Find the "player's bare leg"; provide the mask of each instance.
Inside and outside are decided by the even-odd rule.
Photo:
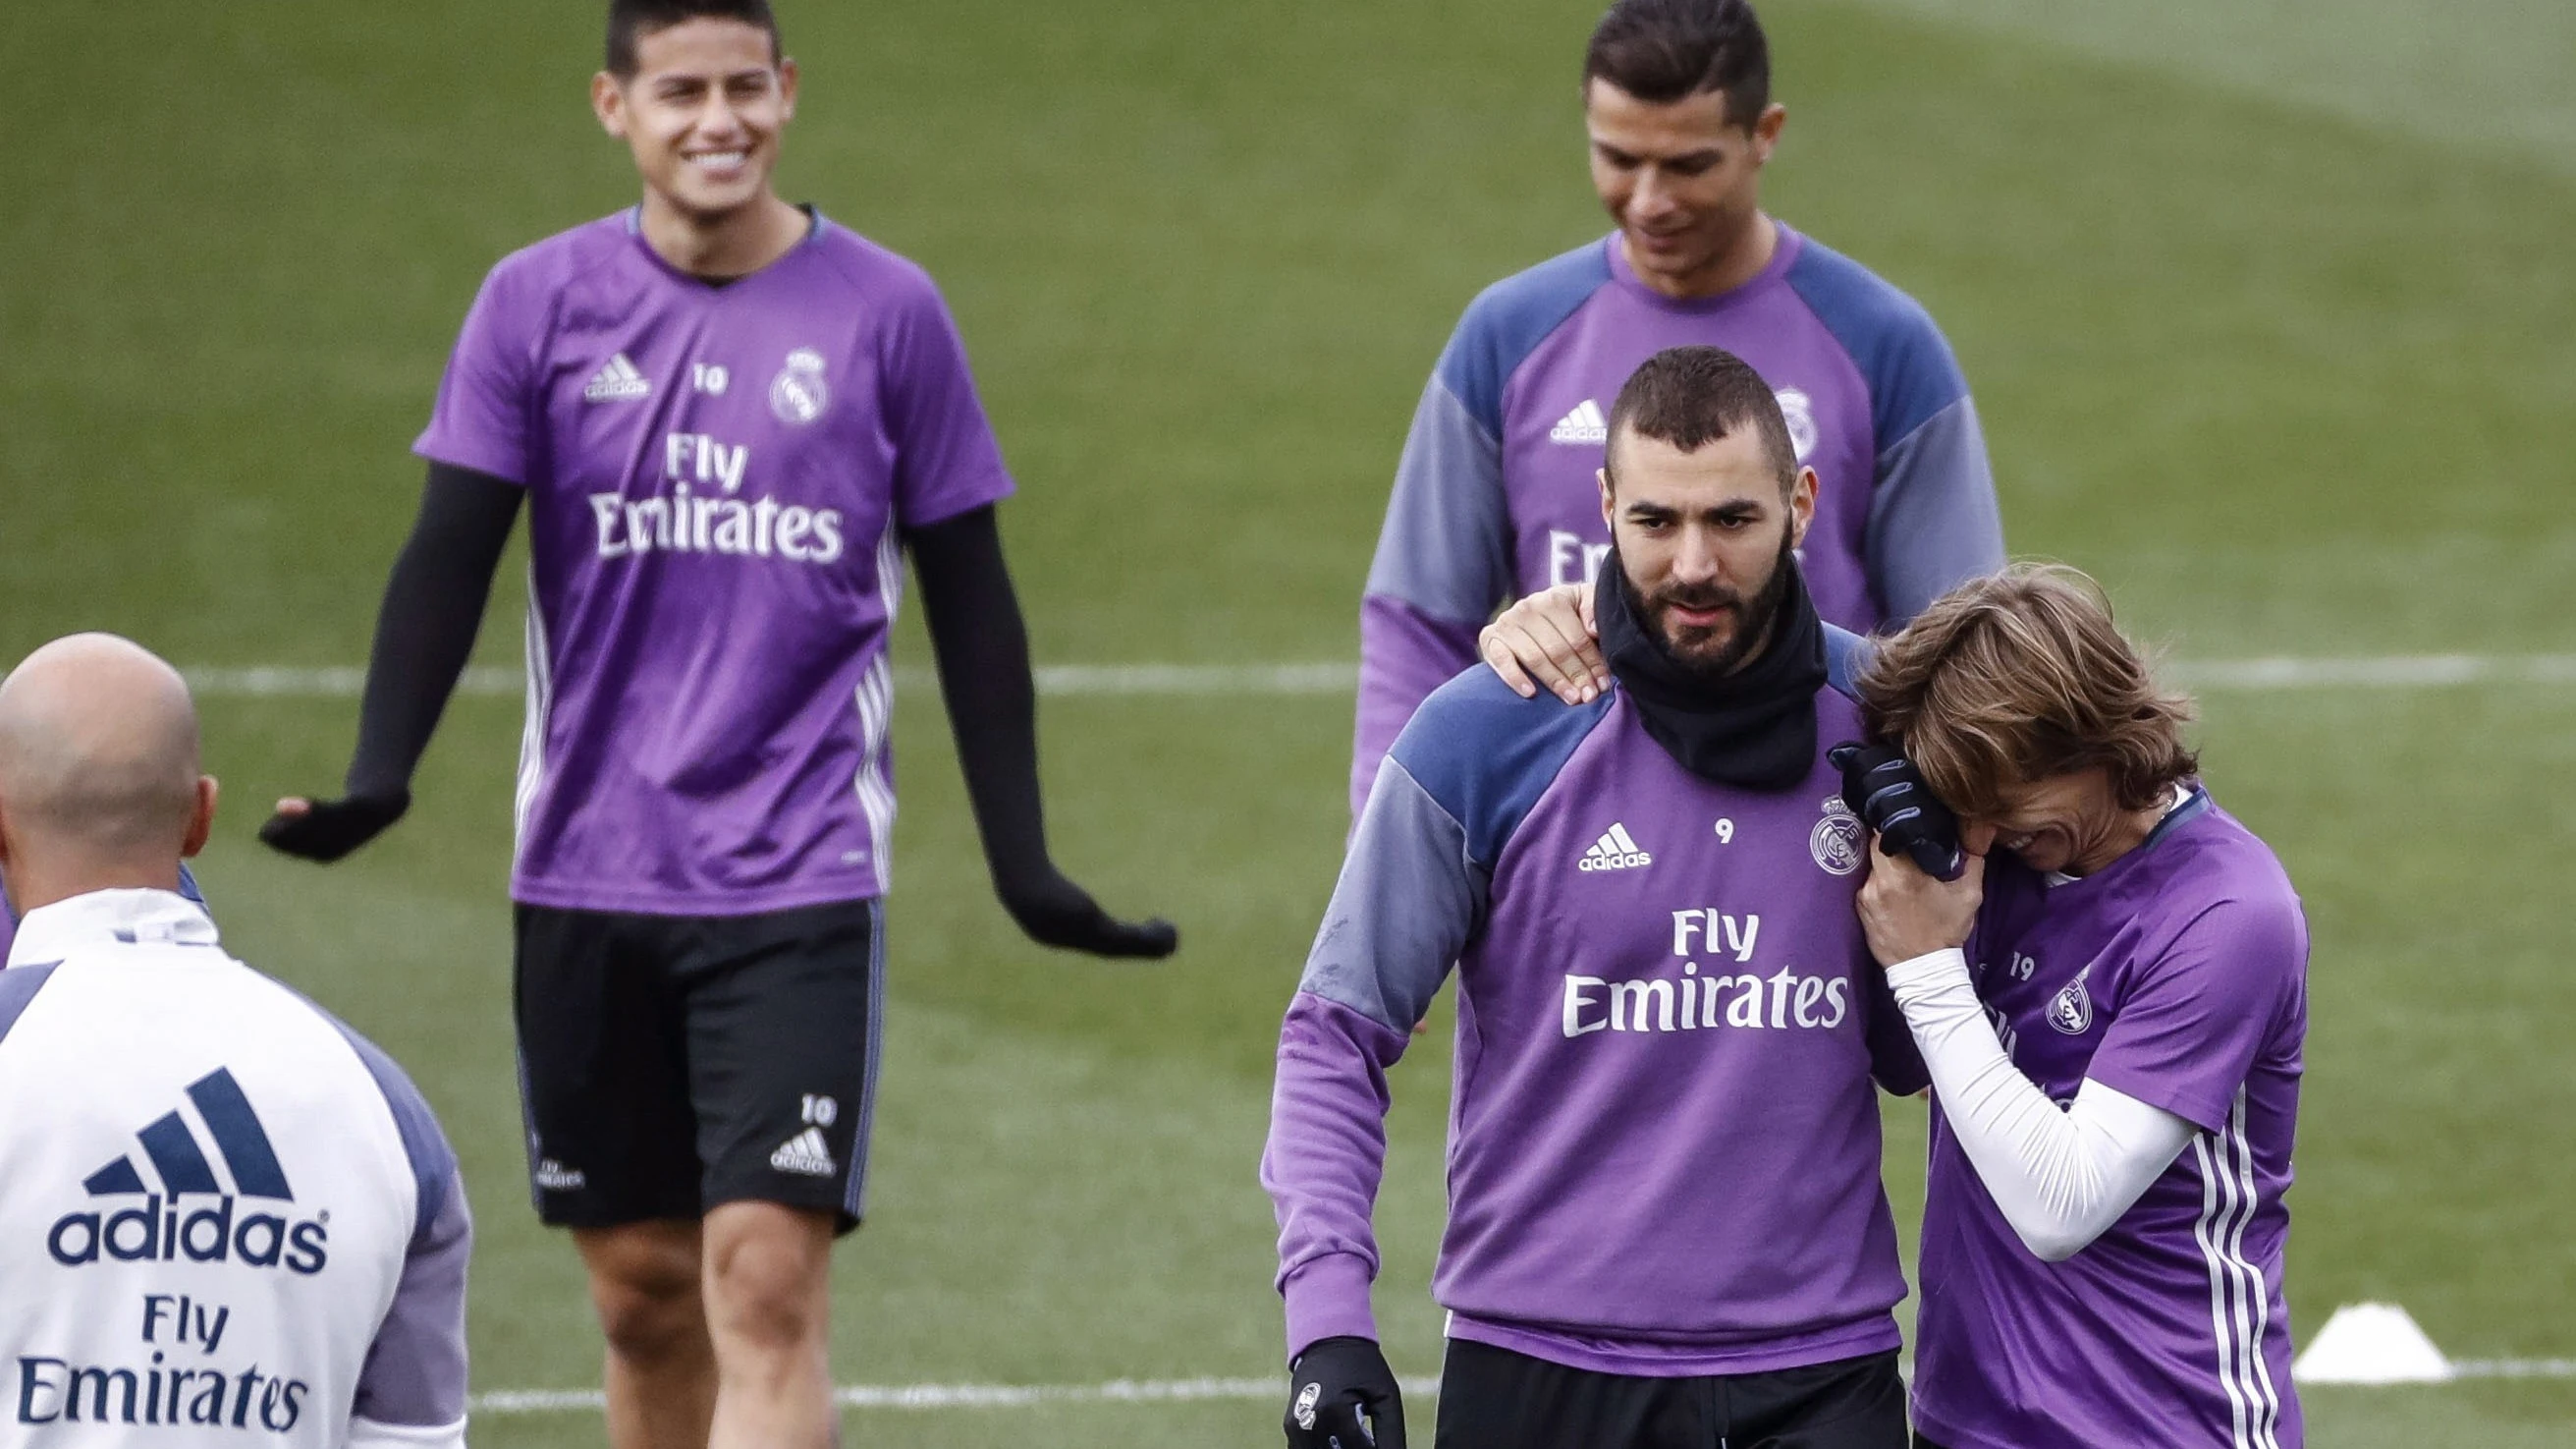
[[[754,1201],[720,1204],[704,1218],[704,1295],[719,1377],[711,1449],[823,1449],[838,1442],[828,1358],[829,1259],[835,1224],[831,1214]]]
[[[703,1449],[708,1443],[719,1383],[702,1290],[702,1233],[697,1222],[658,1221],[573,1232],[589,1276],[593,1302],[607,1343],[605,1381],[609,1442],[617,1449]]]

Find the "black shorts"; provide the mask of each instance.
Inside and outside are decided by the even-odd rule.
[[[1448,1344],[1437,1413],[1436,1449],[1716,1449],[1908,1449],[1906,1397],[1896,1350],[1780,1371],[1713,1377],[1659,1378],[1588,1372],[1475,1341],[1452,1339]]]
[[[860,1221],[879,1052],[883,974],[881,904],[859,901],[742,917],[672,917],[517,907],[515,1005],[532,1196],[543,1222],[556,1227],[601,1227],[661,1219],[696,1219],[726,1201],[756,1200],[835,1213],[843,1233]]]

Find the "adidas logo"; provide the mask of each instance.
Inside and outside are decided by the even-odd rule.
[[[1596,401],[1586,398],[1554,425],[1549,434],[1550,442],[1571,445],[1598,445],[1606,442],[1607,434],[1606,419]]]
[[[236,1218],[239,1199],[292,1204],[292,1190],[257,1113],[228,1069],[219,1069],[184,1089],[232,1182],[229,1188],[219,1179],[195,1129],[179,1110],[172,1110],[134,1133],[143,1157],[160,1183],[157,1191],[147,1182],[131,1151],[112,1160],[82,1180],[82,1187],[91,1198],[141,1196],[144,1202],[107,1215],[95,1210],[69,1212],[53,1224],[46,1243],[55,1261],[70,1268],[108,1259],[125,1262],[153,1261],[238,1262],[254,1267],[284,1266],[304,1276],[319,1273],[327,1260],[327,1213],[292,1225],[275,1213],[253,1212]],[[216,1203],[181,1216],[182,1196],[212,1197]]]
[[[584,396],[589,403],[642,399],[651,393],[651,384],[621,351],[604,364],[585,387]]]
[[[1584,872],[1612,871],[1646,867],[1652,864],[1653,857],[1639,847],[1621,823],[1614,822],[1578,862],[1578,870]]]
[[[809,1127],[779,1146],[770,1156],[769,1163],[775,1170],[794,1174],[827,1177],[835,1175],[837,1171],[819,1127]]]

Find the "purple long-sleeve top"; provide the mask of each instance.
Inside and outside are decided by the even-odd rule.
[[[1479,667],[1434,692],[1383,762],[1281,1033],[1264,1180],[1277,1208],[1289,1351],[1337,1334],[1376,1336],[1369,1291],[1380,1261],[1370,1221],[1384,1157],[1389,1074],[1454,961],[1460,981],[1448,1163],[1450,1210],[1433,1287],[1454,1335],[1597,1371],[1664,1376],[1770,1371],[1896,1347],[1892,1307],[1906,1292],[1879,1172],[1881,1145],[1873,1076],[1897,1092],[1921,1088],[1923,1068],[1866,949],[1853,911],[1864,838],[1823,758],[1795,788],[1759,793],[1690,775],[1647,735],[1630,699],[1616,689],[1588,707],[1519,698]],[[1855,706],[1832,689],[1816,697],[1823,745],[1857,734]]]

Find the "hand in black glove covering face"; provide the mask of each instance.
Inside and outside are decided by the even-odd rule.
[[[281,852],[320,863],[335,862],[364,845],[404,816],[411,800],[407,790],[388,795],[347,797],[336,800],[320,801],[292,798],[280,801],[277,811],[259,830],[259,839]]]
[[[1886,856],[1907,855],[1928,874],[1945,881],[1958,879],[1966,864],[1955,814],[1932,794],[1913,764],[1893,745],[1846,742],[1830,749],[1827,760],[1843,773],[1843,799],[1877,837]]]
[[[1405,1449],[1405,1436],[1402,1403],[1397,1383],[1376,1342],[1353,1335],[1325,1338],[1308,1347],[1291,1365],[1290,1401],[1283,1425],[1291,1449]]]

